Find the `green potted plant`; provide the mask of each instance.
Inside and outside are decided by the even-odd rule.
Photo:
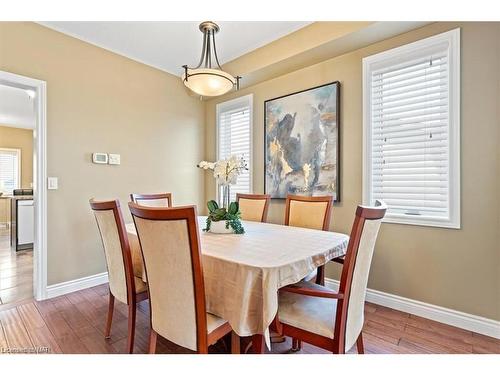
[[[244,158],[233,155],[226,159],[222,159],[216,162],[201,161],[197,166],[203,170],[213,170],[213,175],[216,180],[221,193],[222,207],[214,200],[209,201],[207,205],[209,213],[205,230],[214,233],[230,233],[243,234],[244,230],[240,220],[241,214],[239,210],[239,206],[237,202],[230,202],[230,186],[236,184],[238,176],[248,169]]]
[[[236,234],[244,234],[244,229],[240,220],[241,214],[239,210],[239,206],[237,202],[231,202],[227,210],[225,207],[220,208],[216,201],[210,200],[207,204],[209,212],[206,222],[206,227],[204,230],[214,233],[225,234],[235,233]]]

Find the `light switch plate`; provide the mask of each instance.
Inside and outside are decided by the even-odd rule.
[[[108,163],[111,165],[120,165],[120,154],[109,154],[108,157],[109,155]]]
[[[48,189],[51,190],[57,190],[58,188],[58,178],[56,177],[48,177]]]

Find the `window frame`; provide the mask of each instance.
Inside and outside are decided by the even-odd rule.
[[[219,128],[220,114],[224,109],[224,107],[236,106],[240,103],[249,103],[249,132],[250,136],[249,145],[249,155],[248,159],[249,167],[249,183],[250,195],[253,191],[253,164],[254,166],[253,157],[253,94],[248,94],[233,99],[222,102],[216,104],[216,123],[215,121],[216,129],[216,161],[220,159],[219,148]],[[219,189],[215,180],[216,199],[219,203],[220,199],[219,195]]]
[[[17,181],[16,186],[18,187],[14,187],[13,190],[18,189],[22,188],[21,187],[22,175],[21,177],[22,172],[21,165],[22,167],[21,160],[21,149],[17,148],[8,148],[0,147],[0,152],[4,151],[7,152],[15,152],[17,157]],[[13,191],[9,193],[12,195]]]
[[[448,218],[422,217],[398,214],[388,212],[382,222],[391,223],[459,229],[461,228],[461,208],[460,163],[460,109],[460,29],[458,28],[370,56],[363,58],[362,64],[363,68],[363,153],[362,184],[363,204],[371,204],[372,186],[371,180],[372,170],[372,159],[371,88],[371,77],[374,65],[387,61],[395,60],[409,54],[435,46],[444,42],[448,44],[449,68],[448,92],[449,96],[448,110],[449,120],[449,151],[448,155],[449,167],[448,195],[449,205],[449,214]]]

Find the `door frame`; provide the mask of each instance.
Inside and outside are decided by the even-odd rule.
[[[34,201],[34,216],[35,222],[33,258],[34,256],[33,271],[33,284],[34,298],[37,300],[42,300],[47,298],[47,187],[46,183],[47,179],[47,158],[46,149],[47,101],[46,82],[44,81],[0,70],[0,84],[27,90],[32,90],[35,92],[34,103],[36,114],[36,122],[33,132],[33,166],[34,174],[33,179]]]

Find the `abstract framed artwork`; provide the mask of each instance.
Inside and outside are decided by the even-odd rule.
[[[303,195],[307,196],[332,195],[336,202],[340,201],[340,163],[339,156],[340,140],[339,136],[340,120],[340,83],[337,81],[265,101],[264,106],[264,118],[265,172],[264,181],[265,193],[270,194],[272,198],[286,198],[287,194]]]

